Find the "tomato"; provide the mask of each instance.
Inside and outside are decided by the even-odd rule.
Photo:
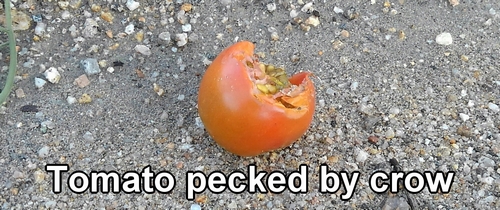
[[[201,119],[208,133],[218,144],[231,153],[242,156],[253,156],[288,146],[301,137],[307,130],[311,123],[315,109],[315,93],[313,84],[309,77],[312,73],[302,72],[288,78],[283,69],[269,65],[261,64],[254,55],[254,44],[247,41],[241,41],[227,48],[218,55],[206,70],[200,84],[198,99],[198,111]]]

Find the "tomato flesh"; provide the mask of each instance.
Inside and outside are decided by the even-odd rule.
[[[290,87],[280,90],[274,94],[264,93],[257,88],[252,73],[258,70],[260,64],[253,54],[254,45],[246,40],[230,46],[219,54],[207,69],[200,84],[198,99],[198,109],[200,117],[208,133],[218,144],[228,151],[241,156],[254,156],[264,152],[278,149],[288,146],[302,136],[310,126],[315,108],[315,95],[313,83],[309,78],[310,73],[306,72],[299,73],[288,79]]]

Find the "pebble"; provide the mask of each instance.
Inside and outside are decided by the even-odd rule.
[[[313,6],[313,2],[308,2],[310,3],[305,4],[301,9],[302,12],[307,13],[312,11],[313,10],[314,10],[312,6]]]
[[[357,152],[357,154],[356,161],[360,163],[362,163],[366,161],[368,159],[369,155],[368,153],[363,150],[359,149]]]
[[[307,19],[305,21],[306,24],[311,25],[315,27],[317,27],[320,23],[319,18],[316,16],[313,15],[311,16]]]
[[[201,210],[201,206],[197,204],[192,204],[190,208],[190,210]]]
[[[72,96],[68,96],[66,99],[67,103],[71,105],[72,104],[76,103],[77,101],[77,99],[76,98]]]
[[[389,128],[385,133],[385,137],[388,139],[391,139],[395,137],[395,131],[394,133],[393,129]]]
[[[470,116],[466,114],[462,113],[459,113],[459,116],[464,122],[470,119]]]
[[[84,93],[78,100],[79,103],[82,104],[86,104],[92,102],[92,99],[90,95],[86,93]]]
[[[87,74],[83,74],[81,75],[77,78],[75,79],[73,84],[79,86],[77,87],[83,88],[89,85],[90,83],[90,82],[87,76],[85,75]]]
[[[275,11],[276,9],[276,4],[274,3],[270,3],[266,5],[268,11],[271,12]]]
[[[49,82],[54,83],[58,83],[61,77],[61,76],[58,71],[57,68],[53,67],[51,67],[45,71],[44,75]]]
[[[88,131],[83,135],[83,139],[87,141],[94,141],[94,138],[92,133]]]
[[[43,79],[36,77],[35,78],[35,86],[39,89],[41,89],[46,83],[47,82]]]
[[[43,181],[44,181],[45,177],[45,173],[43,171],[39,170],[38,170],[34,172],[35,183],[39,183]]]
[[[299,11],[298,13],[297,10],[292,9],[290,12],[290,17],[293,18],[298,16],[299,15]]]
[[[500,109],[498,105],[490,102],[489,104],[488,102],[488,108],[494,112],[495,112],[495,113],[500,111]]]
[[[175,36],[175,40],[177,41],[176,43],[178,47],[181,47],[187,44],[187,33],[179,33],[181,34],[176,34]]]
[[[451,45],[453,41],[452,37],[450,33],[445,32],[443,33],[442,33],[436,36],[436,43],[440,45]]]
[[[335,6],[333,9],[334,12],[338,14],[340,14],[344,13],[343,9],[340,8]]]
[[[46,25],[46,24],[42,22],[38,22],[34,30],[34,33],[37,35],[41,36],[45,33]]]
[[[22,11],[12,10],[11,14],[13,23],[17,23],[12,25],[12,30],[15,31],[22,30],[26,30],[30,28],[31,22],[31,18],[23,12]]]
[[[16,97],[19,98],[24,98],[26,96],[23,89],[19,88],[15,90]]]
[[[149,49],[150,48],[144,45],[136,45],[134,49],[135,49],[135,51],[143,55],[144,55],[148,56],[152,54],[151,50]]]
[[[56,201],[52,201],[52,200],[50,201],[46,201],[44,205],[45,205],[45,208],[50,209],[52,209],[56,207],[57,202]]]
[[[353,91],[355,91],[357,88],[359,84],[358,82],[352,82],[350,86],[350,89]]]
[[[97,27],[98,29],[98,24],[95,20],[91,18],[87,18],[84,25],[84,30],[83,28],[82,35],[85,37],[89,37],[87,38],[94,37],[98,32]]]
[[[480,156],[478,163],[482,164],[485,167],[494,167],[496,165],[494,161],[495,160],[490,159],[490,158],[483,156],[481,158]]]
[[[126,5],[127,8],[132,11],[136,9],[140,6],[140,3],[133,0],[127,0]]]
[[[192,30],[191,26],[192,28],[191,24],[187,23],[189,24],[186,24],[182,25],[182,31],[185,32],[190,32]]]
[[[135,26],[132,24],[130,24],[126,26],[124,32],[129,35],[133,33],[135,29]]]
[[[368,138],[368,142],[373,144],[377,144],[379,140],[380,139],[376,136],[369,136]]]
[[[41,159],[42,158],[46,157],[48,155],[49,151],[49,147],[47,146],[43,146],[40,150],[39,148],[38,155]]]
[[[180,101],[184,100],[185,96],[182,94],[181,94],[176,98]]]
[[[87,75],[92,75],[100,73],[101,70],[100,69],[97,59],[91,58],[87,58],[85,59],[80,61],[82,67]]]

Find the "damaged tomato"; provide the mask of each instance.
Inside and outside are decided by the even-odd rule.
[[[254,156],[264,152],[278,149],[288,146],[301,137],[308,129],[312,120],[315,108],[315,93],[313,84],[309,77],[311,73],[301,72],[288,78],[284,69],[270,65],[260,63],[254,55],[254,43],[243,41],[234,44],[220,53],[206,70],[200,85],[198,99],[198,109],[200,117],[208,133],[218,144],[228,151],[241,156]]]

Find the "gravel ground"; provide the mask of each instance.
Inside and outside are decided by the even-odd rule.
[[[398,0],[329,1],[289,0],[263,1],[224,0],[216,1],[193,0],[95,1],[78,0],[60,1],[13,0],[19,50],[18,70],[14,90],[8,100],[0,109],[0,188],[0,209],[206,209],[372,209],[389,208],[390,195],[373,193],[368,184],[370,175],[377,170],[391,171],[390,158],[397,159],[403,171],[456,172],[450,193],[431,194],[427,190],[407,196],[402,192],[395,196],[411,197],[416,209],[500,209],[500,39],[500,3],[495,0],[462,0],[454,7],[447,0],[413,1]],[[249,40],[256,43],[256,50],[265,62],[286,66],[288,73],[306,70],[314,72],[317,92],[317,105],[314,121],[304,137],[289,147],[255,157],[243,158],[230,154],[215,144],[204,130],[197,113],[197,89],[206,66],[220,51],[238,40]],[[306,163],[308,167],[308,193],[294,194],[287,190],[282,193],[232,193],[227,190],[219,194],[206,191],[197,194],[194,200],[186,199],[186,172],[198,170],[208,174],[217,170],[225,174],[238,170],[246,173],[249,164],[255,164],[258,171],[291,173]],[[73,193],[67,187],[68,174],[77,171],[115,171],[122,174],[128,171],[141,172],[148,165],[154,172],[169,171],[176,179],[175,188],[169,193]],[[331,171],[360,172],[360,178],[352,199],[341,201],[342,189],[334,193],[318,193],[320,164],[327,164]],[[45,170],[46,164],[69,164],[70,170],[62,175],[62,193],[53,193],[54,175]],[[8,64],[6,48],[1,50],[0,84],[3,88]],[[407,202],[401,200],[397,205],[404,209]]]

